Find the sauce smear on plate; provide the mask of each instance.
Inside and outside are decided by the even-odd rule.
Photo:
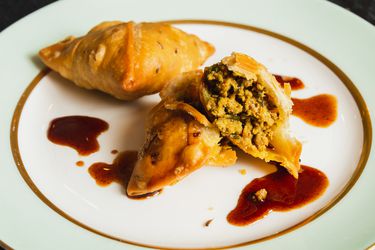
[[[305,86],[303,82],[303,81],[298,78],[294,77],[280,75],[274,74],[275,77],[278,82],[280,83],[281,87],[283,87],[285,83],[289,83],[291,87],[292,90],[296,90],[303,89]]]
[[[77,161],[76,164],[76,166],[80,167],[84,166],[84,162],[82,161]]]
[[[109,127],[108,123],[100,119],[91,117],[83,116],[68,116],[64,117],[57,118],[51,121],[47,134],[48,139],[52,142],[56,144],[67,146],[74,148],[80,155],[88,155],[95,152],[99,150],[99,144],[97,138],[102,132],[106,131]]]
[[[117,155],[115,159],[112,164],[102,162],[98,162],[91,165],[88,170],[90,175],[96,182],[100,186],[107,186],[113,182],[116,182],[126,187],[128,182],[130,178],[135,164],[137,160],[137,151],[125,151]]]
[[[282,167],[278,167],[277,171],[263,177],[255,179],[244,188],[240,196],[236,207],[228,214],[227,218],[228,222],[234,225],[241,226],[247,225],[267,215],[271,210],[276,211],[286,211],[300,207],[301,207],[315,200],[323,194],[327,187],[329,182],[328,179],[324,173],[314,168],[301,165],[301,171],[297,180]]]
[[[127,186],[132,174],[132,172],[137,161],[137,151],[125,151],[118,154],[112,164],[100,162],[95,163],[90,166],[88,170],[90,175],[96,182],[100,186],[104,187],[109,185],[114,182],[119,183],[126,190]],[[148,194],[137,196],[128,196],[129,198],[134,199],[142,199],[150,197],[158,194],[162,191],[156,191]]]
[[[300,118],[307,123],[314,126],[321,127],[327,127],[331,125],[335,121],[337,117],[337,101],[336,97],[328,94],[323,94],[315,96],[305,99],[291,98],[294,104],[293,108],[293,112],[292,114]]]

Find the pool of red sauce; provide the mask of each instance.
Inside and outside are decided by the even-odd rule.
[[[76,164],[76,166],[80,167],[84,166],[84,162],[82,161],[77,161]]]
[[[337,118],[337,100],[335,96],[327,94],[323,94],[315,96],[305,99],[292,98],[293,104],[294,102],[293,109],[293,115],[298,117],[307,123],[314,126],[321,127],[327,127],[331,125]]]
[[[244,188],[238,200],[237,206],[228,214],[227,219],[230,224],[241,226],[247,225],[266,216],[271,211],[286,211],[301,207],[315,200],[324,193],[329,183],[328,179],[324,173],[314,168],[302,165],[301,168],[298,179],[296,179],[291,175],[282,167],[278,167],[276,172],[270,174],[260,178],[255,179]],[[267,189],[267,195],[264,201],[259,201],[254,194],[261,189]]]
[[[327,127],[331,125],[337,118],[337,100],[335,96],[326,94],[319,95],[304,99],[292,98],[293,104],[293,115],[298,117],[307,123],[314,126],[321,127]],[[274,74],[275,77],[282,87],[287,81],[290,85],[292,90],[296,90],[303,89],[305,86],[302,80],[298,78],[294,77],[280,75]]]
[[[100,162],[95,163],[90,166],[88,170],[90,175],[96,182],[100,186],[104,187],[109,185],[114,182],[119,183],[126,191],[127,186],[132,174],[135,164],[137,160],[137,151],[125,151],[118,154],[112,164]],[[128,196],[128,198],[135,199],[144,199],[159,194],[162,191],[157,191],[143,195],[137,196]]]
[[[51,121],[48,129],[47,136],[50,141],[56,144],[67,146],[74,148],[80,155],[88,155],[95,152],[99,150],[99,144],[97,138],[102,132],[106,131],[109,127],[108,123],[100,119],[86,116],[66,116],[64,117],[57,118]]]
[[[280,84],[283,87],[285,83],[289,83],[291,87],[292,90],[296,90],[303,89],[305,86],[303,82],[303,81],[298,78],[294,77],[280,75],[274,74],[274,75],[276,79]]]

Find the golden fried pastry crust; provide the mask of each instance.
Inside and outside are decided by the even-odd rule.
[[[138,159],[127,188],[127,192],[129,196],[135,196],[150,193],[161,189],[166,186],[174,184],[192,172],[201,167],[214,155],[220,153],[220,147],[218,144],[220,140],[220,135],[218,130],[212,126],[206,126],[195,119],[193,115],[200,114],[193,107],[185,103],[174,104],[161,102],[152,110],[147,123],[146,134],[146,141],[143,147],[139,153]]]
[[[225,58],[219,63],[205,69],[200,92],[200,99],[205,109],[213,123],[219,128],[221,135],[227,138],[245,152],[253,156],[264,160],[268,162],[273,161],[278,162],[288,170],[293,176],[297,178],[300,167],[299,160],[302,148],[301,143],[296,139],[290,135],[288,119],[291,114],[293,104],[290,97],[290,87],[288,83],[282,89],[272,74],[268,72],[266,68],[252,58],[246,55],[238,53],[234,53],[230,56]]]
[[[201,40],[195,35],[188,34],[168,24],[158,23],[141,23],[113,21],[102,23],[94,27],[84,36],[77,38],[71,37],[43,49],[39,52],[39,56],[46,65],[55,71],[59,72],[62,76],[71,80],[78,86],[88,89],[97,89],[112,95],[118,99],[129,100],[160,91],[164,84],[181,73],[198,68],[214,51],[214,47],[208,43]]]
[[[218,129],[210,123],[206,116],[201,113],[198,109],[204,109],[200,106],[199,99],[199,89],[203,71],[191,71],[183,74],[169,82],[165,88],[160,93],[162,100],[150,113],[148,117],[146,129],[146,140],[139,154],[138,160],[127,188],[128,195],[133,196],[154,192],[166,186],[174,184],[191,173],[206,164],[218,166],[226,166],[234,164],[237,159],[236,152],[229,147],[220,144],[221,138]]]

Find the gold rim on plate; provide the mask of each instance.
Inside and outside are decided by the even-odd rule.
[[[9,246],[10,245],[5,244],[1,239],[0,241],[0,247],[4,248],[6,250],[12,250],[14,249]]]
[[[362,152],[356,168],[352,176],[349,181],[336,197],[318,211],[306,219],[292,226],[277,233],[258,239],[228,246],[218,247],[214,249],[224,249],[243,246],[257,243],[275,238],[297,229],[317,218],[335,205],[346,195],[356,182],[360,176],[366,164],[370,153],[372,141],[372,129],[370,117],[365,101],[358,90],[353,83],[344,72],[340,70],[337,66],[325,57],[314,50],[292,39],[274,32],[259,28],[247,25],[220,21],[202,20],[170,20],[163,23],[176,24],[201,24],[223,26],[248,30],[270,36],[281,40],[301,49],[314,57],[327,66],[345,85],[355,100],[361,115],[363,130],[363,139]],[[120,239],[99,231],[88,226],[71,217],[56,206],[46,197],[42,193],[37,187],[32,180],[25,169],[19,149],[18,142],[18,128],[19,122],[24,105],[28,97],[43,77],[47,75],[50,69],[43,69],[32,81],[23,93],[18,102],[13,115],[10,134],[10,138],[12,153],[17,167],[23,178],[28,185],[39,198],[53,210],[68,220],[81,227],[104,237],[122,242],[139,246],[160,249],[158,248],[169,249],[188,249],[186,248],[166,248],[159,246],[149,245],[131,241]],[[208,250],[213,248],[204,248]]]

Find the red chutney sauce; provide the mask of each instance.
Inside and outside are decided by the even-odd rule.
[[[90,175],[96,182],[100,186],[104,187],[109,185],[114,182],[119,183],[126,190],[134,168],[137,161],[137,151],[125,151],[118,154],[112,164],[100,162],[95,163],[90,166],[88,170]],[[128,196],[129,198],[134,199],[144,199],[155,195],[160,193],[162,191],[157,191],[148,194],[137,196]]]
[[[274,75],[276,79],[280,84],[283,87],[285,83],[289,83],[291,87],[292,90],[296,90],[303,89],[305,86],[303,82],[303,81],[298,78],[294,77],[280,75],[274,74]]]
[[[77,161],[76,164],[76,166],[80,167],[84,166],[84,162],[82,161]]]
[[[329,183],[328,179],[324,173],[314,168],[306,166],[301,166],[301,171],[297,180],[283,168],[279,166],[277,171],[263,177],[255,179],[244,188],[240,196],[236,207],[228,214],[227,218],[228,222],[234,225],[241,226],[247,225],[266,216],[271,211],[286,211],[300,207],[301,207],[315,200],[324,193]]]
[[[67,146],[74,148],[80,155],[88,155],[95,152],[99,150],[99,144],[97,138],[102,132],[106,131],[109,127],[108,123],[100,119],[91,117],[83,116],[68,116],[64,117],[57,118],[51,121],[47,134],[48,139],[52,142],[56,144]]]
[[[291,98],[294,104],[293,108],[293,112],[292,114],[300,118],[307,123],[314,126],[321,127],[327,127],[331,125],[337,118],[337,100],[335,96],[327,94],[323,94],[315,96],[305,99]]]

